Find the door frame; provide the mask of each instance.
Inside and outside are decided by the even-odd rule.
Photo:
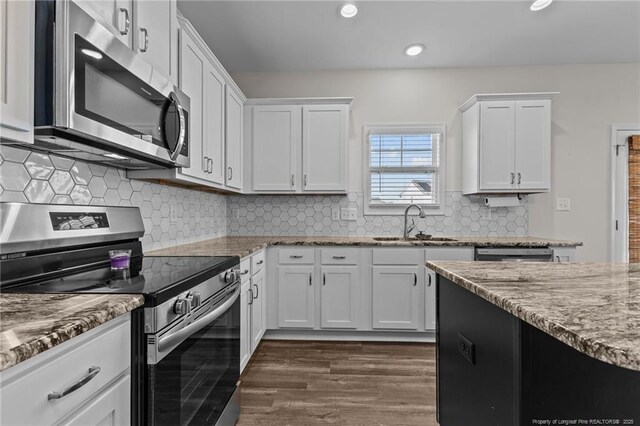
[[[640,124],[611,124],[610,155],[610,180],[611,184],[610,209],[610,227],[609,260],[613,262],[628,262],[628,249],[626,256],[621,256],[616,254],[616,246],[622,242],[627,245],[628,237],[628,222],[626,219],[626,211],[623,217],[626,220],[620,220],[618,224],[618,229],[616,229],[616,218],[621,216],[617,205],[621,200],[616,195],[618,185],[617,176],[619,171],[618,158],[616,153],[618,142],[618,137],[620,132],[631,132],[640,134]],[[628,196],[624,198],[628,199]]]

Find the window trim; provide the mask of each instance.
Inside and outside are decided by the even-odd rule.
[[[364,124],[362,133],[363,141],[363,164],[364,214],[365,216],[376,215],[398,216],[403,214],[407,206],[395,206],[387,205],[379,206],[371,205],[371,193],[370,188],[371,184],[370,171],[370,156],[371,149],[369,137],[371,133],[382,134],[396,134],[406,132],[442,133],[441,142],[439,146],[439,164],[438,168],[439,188],[438,195],[440,202],[438,206],[426,205],[421,205],[426,215],[445,215],[446,176],[447,128],[445,123],[394,123],[392,124]],[[417,215],[417,209],[412,209],[409,215]]]

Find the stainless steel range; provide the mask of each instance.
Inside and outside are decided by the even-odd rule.
[[[221,425],[234,424],[239,414],[239,392],[237,388],[240,360],[239,257],[153,257],[143,256],[140,238],[145,232],[139,209],[128,207],[112,207],[0,203],[0,291],[27,293],[115,293],[142,294],[145,298],[144,307],[132,313],[133,359],[132,424],[147,425]],[[119,259],[110,260],[110,251],[131,252],[129,267],[123,269]]]

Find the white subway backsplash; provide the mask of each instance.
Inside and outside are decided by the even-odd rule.
[[[235,195],[227,197],[227,217],[228,235],[294,235],[361,236],[396,236],[402,234],[404,223],[403,216],[364,216],[364,193],[351,192],[347,196],[329,195],[290,196],[284,195]],[[423,219],[416,217],[416,232],[420,231],[439,236],[528,236],[528,219],[527,198],[524,196],[520,207],[488,209],[484,204],[484,197],[476,196],[463,196],[461,192],[446,192],[445,215],[429,216]],[[332,220],[332,209],[355,208],[357,212],[357,221]],[[490,209],[490,219],[484,218]]]
[[[226,196],[127,179],[125,171],[113,168],[7,146],[0,146],[0,201],[16,201],[23,202],[92,205],[135,206],[140,207],[146,231],[142,240],[144,249],[149,250],[226,235]],[[171,223],[170,216],[171,207],[176,208],[177,222]]]

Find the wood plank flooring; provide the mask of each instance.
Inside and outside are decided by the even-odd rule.
[[[239,426],[260,425],[312,425],[325,424],[348,425],[417,425],[432,426],[437,425],[435,418],[435,344],[395,343],[290,341],[263,340],[250,364],[245,370],[241,379],[241,414],[238,422]]]

